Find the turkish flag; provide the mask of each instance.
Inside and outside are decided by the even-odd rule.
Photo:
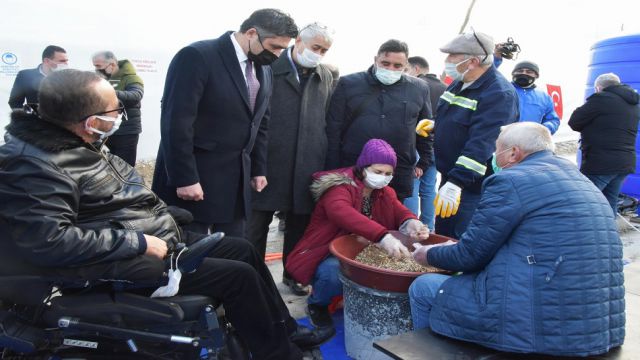
[[[562,119],[563,115],[563,105],[562,100],[561,87],[558,85],[551,85],[547,84],[547,91],[548,93],[551,97],[553,101],[554,109],[560,119]]]
[[[451,84],[453,81],[453,80],[450,76],[446,75],[443,81],[447,86]]]

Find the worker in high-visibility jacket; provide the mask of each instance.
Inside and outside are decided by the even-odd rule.
[[[495,149],[495,142],[500,132],[500,127],[518,121],[519,115],[517,95],[512,85],[493,67],[493,55],[494,43],[491,37],[483,33],[474,32],[459,35],[439,50],[449,55],[445,58],[445,72],[454,80],[440,98],[436,112],[434,131],[435,140],[434,149],[437,169],[441,175],[441,185],[435,200],[436,214],[436,233],[457,238],[464,232],[479,202],[482,182],[485,178],[493,173],[491,169],[491,159]]]

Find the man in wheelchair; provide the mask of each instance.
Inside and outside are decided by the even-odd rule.
[[[145,184],[141,176],[123,160],[109,153],[107,139],[127,117],[112,86],[94,73],[65,69],[48,76],[41,84],[38,107],[12,111],[5,142],[0,148],[0,284],[2,323],[0,345],[11,347],[6,338],[13,338],[17,353],[50,349],[57,343],[52,328],[64,337],[63,346],[100,347],[100,335],[127,346],[125,350],[141,353],[140,343],[185,344],[193,347],[204,346],[204,335],[193,330],[196,323],[205,324],[217,320],[205,317],[214,299],[223,305],[226,317],[248,348],[253,359],[297,359],[302,357],[300,348],[312,347],[327,340],[327,335],[299,326],[289,313],[263,260],[245,239],[225,237],[221,234],[203,235],[183,231],[179,225],[190,220],[188,212],[168,208]],[[8,307],[31,306],[30,319],[9,317]],[[16,322],[25,326],[21,332],[11,331]],[[110,283],[109,290],[100,294],[101,283]],[[50,293],[53,286],[64,295],[52,297]],[[77,334],[95,334],[94,339],[82,338]],[[147,297],[158,288],[159,298]],[[186,328],[176,324],[193,320]],[[122,293],[113,288],[131,290]]]

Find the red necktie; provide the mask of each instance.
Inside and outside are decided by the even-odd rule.
[[[246,67],[245,69],[247,85],[248,90],[250,107],[253,113],[255,106],[255,104],[258,92],[260,88],[260,83],[256,78],[253,72],[253,68],[251,60],[246,60]]]

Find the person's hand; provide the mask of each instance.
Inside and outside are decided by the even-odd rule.
[[[198,183],[191,185],[183,187],[178,187],[176,190],[177,197],[183,200],[200,201],[204,199],[204,194],[201,186],[199,182]]]
[[[416,178],[421,178],[423,174],[424,173],[422,169],[418,167],[415,167],[414,170],[414,174]]]
[[[157,237],[150,235],[144,234],[145,239],[147,244],[147,249],[146,247],[145,255],[154,256],[162,260],[167,254],[167,249],[168,251],[167,245],[165,241]]]
[[[427,240],[429,236],[430,231],[428,227],[424,224],[418,220],[414,219],[409,219],[400,226],[399,231],[406,235],[410,236],[413,242]]]
[[[260,192],[266,187],[268,183],[266,177],[264,176],[256,176],[251,179],[251,186],[255,191]]]
[[[494,47],[494,51],[493,53],[494,57],[501,59],[502,58],[502,54],[500,50],[499,49],[504,46],[504,43],[496,43]]]
[[[409,257],[411,255],[407,248],[403,245],[399,239],[390,234],[386,234],[379,242],[375,244],[380,247],[387,252],[387,254],[396,258],[405,257]]]
[[[416,133],[420,136],[425,137],[429,136],[429,133],[433,130],[434,126],[434,120],[424,119],[419,121],[416,127]]]
[[[443,246],[447,246],[456,244],[457,243],[451,240],[441,243],[430,245],[423,245],[419,243],[414,243],[413,246],[415,249],[412,254],[412,256],[417,263],[424,266],[428,266],[429,264],[427,258],[427,254],[429,250],[435,247]]]
[[[458,186],[450,182],[446,182],[444,186],[442,186],[438,192],[434,201],[435,211],[436,216],[440,215],[443,218],[447,218],[457,213],[460,202],[461,195],[462,189]]]

